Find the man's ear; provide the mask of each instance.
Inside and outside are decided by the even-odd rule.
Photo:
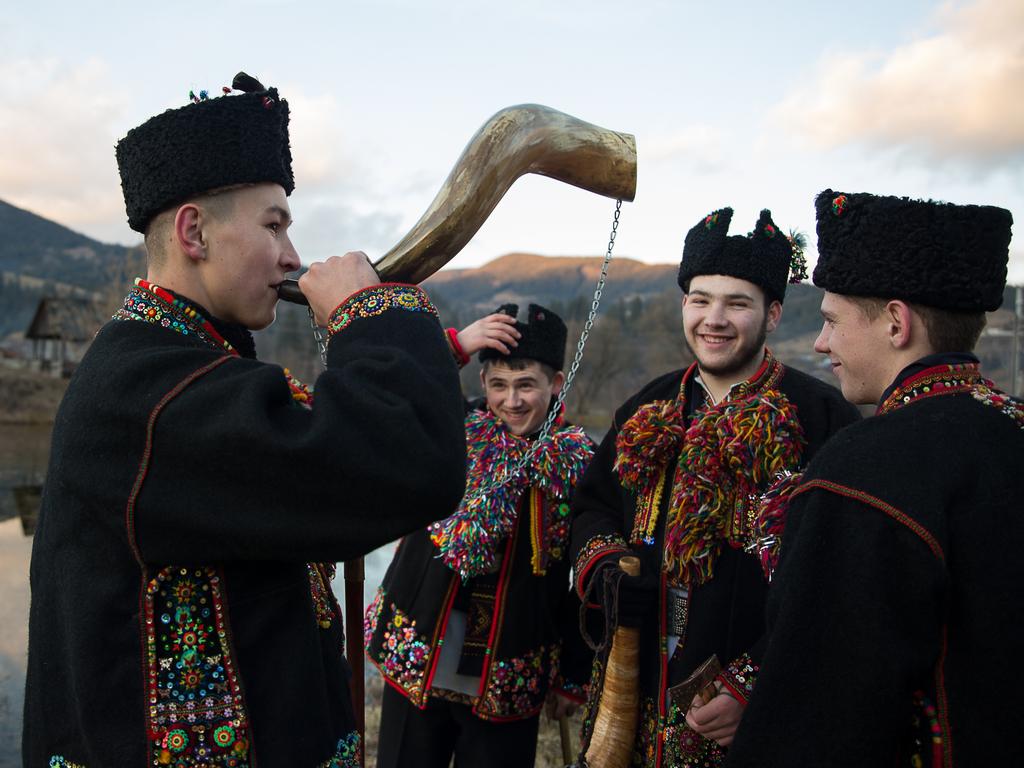
[[[563,371],[559,370],[554,375],[552,378],[552,394],[557,396],[561,391],[565,381],[565,375]]]
[[[174,237],[180,247],[194,263],[206,259],[206,242],[203,230],[203,214],[200,208],[191,202],[179,207],[175,215],[174,224]]]
[[[907,348],[912,343],[912,320],[913,314],[908,304],[900,300],[890,300],[886,305],[884,311],[884,318],[887,323],[887,336],[892,347],[899,350]]]
[[[766,317],[766,332],[771,333],[777,328],[781,319],[783,308],[782,303],[776,300],[769,304]]]

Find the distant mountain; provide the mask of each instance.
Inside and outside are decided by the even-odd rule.
[[[109,273],[112,266],[118,269],[126,260],[139,257],[140,249],[102,243],[28,211],[16,207],[0,200],[0,231],[5,232],[0,242],[0,271],[78,286],[89,291],[102,291],[109,283]]]
[[[141,248],[130,248],[102,243],[28,211],[16,207],[0,200],[0,230],[5,234],[0,243],[0,338],[24,332],[40,299],[46,296],[75,296],[108,302],[112,293],[120,294],[127,275],[138,274],[144,263],[144,254]]]

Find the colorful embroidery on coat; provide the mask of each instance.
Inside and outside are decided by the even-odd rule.
[[[336,754],[328,760],[320,764],[317,768],[362,768],[362,745],[358,732],[354,731],[339,740],[336,746]]]
[[[85,768],[85,766],[80,764],[69,761],[62,756],[54,755],[49,759],[49,768]]]
[[[423,312],[437,316],[436,310],[424,292],[415,285],[384,284],[371,287],[358,292],[337,307],[331,314],[327,327],[331,336],[346,328],[358,319],[378,316],[391,309],[399,309],[408,311]]]
[[[578,554],[573,569],[573,576],[576,582],[576,589],[582,600],[585,593],[586,579],[591,568],[600,558],[613,553],[627,553],[629,550],[624,539],[619,534],[599,534],[589,538]]]
[[[314,609],[318,624],[323,629],[329,629],[337,615],[337,604],[330,586],[336,572],[336,566],[332,563],[307,563],[307,569]]]
[[[944,739],[935,704],[921,691],[917,691],[913,698],[913,707],[912,726],[913,730],[911,764],[915,768],[937,768],[945,763]]]
[[[892,391],[878,409],[879,415],[907,405],[920,399],[937,396],[965,393],[982,384],[992,388],[992,384],[981,377],[979,366],[973,363],[963,364],[934,366],[909,377]]]
[[[745,653],[732,661],[723,669],[718,678],[738,700],[745,704],[749,699],[753,691],[757,676],[760,670],[759,665],[755,664],[749,654]]]
[[[633,756],[633,765],[645,768],[657,768],[661,766],[676,768],[717,768],[725,759],[725,750],[715,742],[704,737],[692,730],[686,722],[685,713],[673,704],[669,705],[668,711],[664,719],[659,716],[655,701],[649,697],[642,697],[640,724]]]
[[[112,316],[114,320],[131,320],[145,322],[173,330],[184,336],[193,336],[215,349],[234,355],[238,355],[237,351],[213,326],[210,322],[188,303],[177,298],[164,289],[141,278],[135,278],[135,285],[129,292],[124,301],[123,307]]]
[[[375,660],[384,675],[403,689],[414,703],[418,703],[424,685],[425,669],[430,656],[430,644],[426,636],[419,632],[415,621],[392,603],[390,605],[391,617],[383,636],[383,642]],[[375,610],[378,618],[380,614],[380,605]],[[372,624],[376,627],[376,619]]]
[[[517,718],[527,717],[539,711],[543,705],[547,693],[551,666],[547,659],[550,651],[542,647],[519,657],[494,660],[491,665],[486,689],[478,707],[478,712],[482,717]]]
[[[145,623],[147,634],[148,729],[151,746],[151,765],[178,768],[244,768],[249,765],[249,737],[247,717],[231,651],[219,575],[214,568],[184,568],[166,567],[150,580],[145,595]]]
[[[561,503],[570,497],[572,489],[592,456],[591,442],[580,427],[558,427],[549,438],[539,444],[508,431],[502,421],[489,411],[472,411],[466,418],[468,463],[466,493],[456,512],[448,518],[429,527],[432,542],[437,546],[445,563],[465,579],[494,571],[500,545],[511,533],[517,520],[519,501],[528,487],[536,486],[548,500],[543,509],[545,531],[538,533],[537,546],[544,545],[536,560],[543,571],[552,553],[549,548],[558,533],[550,529],[568,525],[558,516]],[[532,449],[531,458],[520,474],[512,478],[514,466]],[[496,487],[493,482],[500,478],[510,478]]]

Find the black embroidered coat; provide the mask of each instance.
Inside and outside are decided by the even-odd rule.
[[[920,372],[896,390],[893,407],[838,434],[812,462],[789,508],[781,558],[768,603],[769,640],[759,680],[726,763],[730,767],[979,766],[1020,764],[1019,734],[1024,710],[1011,684],[1024,651],[1024,560],[1020,552],[1024,532],[1024,408],[981,385],[976,368],[940,366]]]
[[[388,683],[421,709],[433,695],[468,704],[476,716],[494,722],[518,720],[534,716],[541,710],[550,687],[582,702],[592,654],[582,644],[577,625],[579,603],[570,589],[569,533],[571,520],[568,499],[549,499],[534,486],[520,496],[513,532],[496,546],[502,560],[498,573],[464,579],[443,560],[427,529],[418,530],[403,538],[373,602],[367,611],[364,630],[367,655]],[[483,662],[472,671],[481,678],[477,695],[454,695],[436,685],[435,674],[453,607],[467,612],[467,642],[462,651],[480,654]],[[547,561],[544,574],[534,573],[535,540],[545,549]],[[478,410],[487,408],[482,402],[475,403]],[[470,652],[470,639],[477,648]]]
[[[297,405],[281,368],[215,349],[175,309],[144,297],[134,306],[156,322],[114,321],[102,328],[72,379],[55,421],[51,457],[31,561],[32,592],[23,748],[25,766],[112,768],[155,766],[354,766],[354,724],[341,618],[329,586],[328,563],[354,558],[447,514],[463,493],[465,453],[458,377],[433,308],[417,287],[383,286],[355,295],[334,312],[326,370],[317,380],[313,410]]]
[[[635,766],[712,766],[720,763],[722,750],[685,726],[685,713],[666,704],[666,688],[680,682],[714,653],[724,666],[723,680],[740,700],[745,700],[754,681],[764,639],[764,606],[768,584],[756,555],[722,542],[711,579],[691,590],[684,639],[670,661],[667,651],[668,580],[661,575],[657,614],[652,614],[640,630],[640,675],[641,717],[634,754]],[[577,489],[573,510],[577,513],[572,536],[577,588],[582,598],[601,569],[617,561],[627,551],[637,512],[638,496],[624,488],[615,469],[617,435],[625,422],[645,403],[675,398],[686,375],[686,402],[702,402],[701,387],[694,379],[695,366],[658,377],[617,410],[613,423]],[[844,400],[838,390],[793,368],[783,368],[777,387],[794,407],[807,442],[801,454],[801,464],[814,455],[832,434],[860,417],[856,409]],[[631,548],[640,557],[644,573],[662,574],[666,517],[672,477],[669,473],[652,543]],[[588,742],[598,697],[593,695],[584,726],[584,750]],[[750,380],[748,394],[760,392],[763,369]],[[593,691],[598,689],[603,671],[602,659],[594,669]],[[597,588],[588,599],[601,602],[601,592]],[[668,464],[675,467],[678,451]],[[700,416],[689,413],[686,423]]]

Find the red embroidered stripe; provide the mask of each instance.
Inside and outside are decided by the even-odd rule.
[[[792,499],[813,488],[820,488],[848,498],[854,499],[880,510],[888,516],[907,527],[922,539],[937,558],[944,561],[944,553],[940,545],[927,529],[900,510],[874,496],[853,488],[829,481],[820,479],[814,479],[803,484],[793,492]]]

